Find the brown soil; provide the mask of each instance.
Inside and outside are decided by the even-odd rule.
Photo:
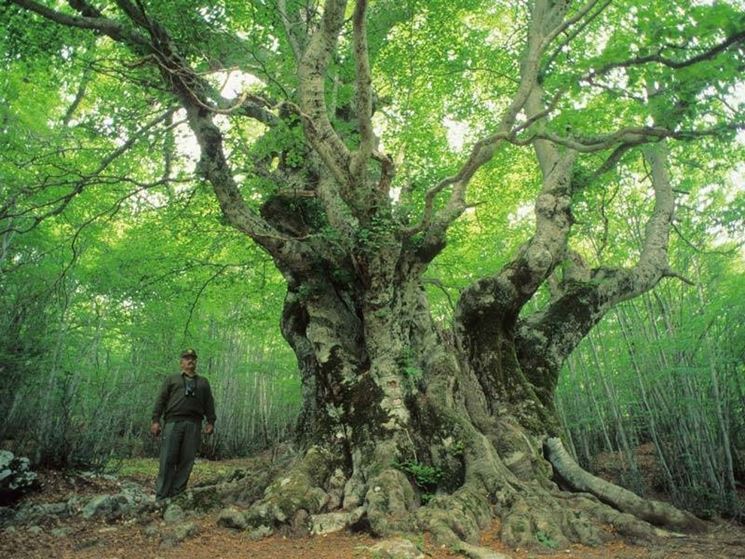
[[[40,490],[29,494],[24,501],[28,503],[48,503],[64,501],[74,494],[83,497],[106,493],[115,493],[121,491],[120,482],[101,476],[71,472],[51,470],[42,470],[37,472]]]
[[[314,558],[335,559],[367,559],[371,554],[365,550],[376,543],[376,539],[364,534],[340,533],[314,537],[294,538],[274,536],[257,541],[250,540],[245,533],[217,527],[215,514],[193,519],[198,526],[198,533],[175,547],[165,548],[161,546],[159,537],[146,535],[144,526],[135,523],[109,524],[72,519],[59,524],[73,529],[67,537],[54,537],[49,531],[55,526],[45,526],[42,535],[33,535],[23,528],[12,534],[4,533],[0,534],[0,557],[26,559],[68,558],[87,559],[296,559]],[[726,524],[718,524],[706,536],[671,538],[643,546],[630,544],[619,541],[597,548],[577,546],[559,550],[515,550],[506,548],[495,536],[496,526],[486,531],[481,544],[516,559],[604,559],[608,558],[627,559],[732,559],[745,558],[745,529]],[[427,558],[436,559],[463,557],[445,548],[435,547],[427,537],[420,542]]]
[[[302,559],[310,558],[337,559],[366,559],[372,556],[366,549],[377,542],[367,534],[340,533],[314,537],[293,538],[277,535],[254,542],[244,533],[216,526],[217,512],[204,515],[186,517],[198,526],[197,534],[174,547],[162,547],[159,533],[151,535],[154,525],[161,533],[169,528],[155,513],[149,518],[108,524],[102,521],[87,521],[78,517],[61,519],[39,524],[43,532],[34,535],[27,527],[18,527],[14,530],[0,531],[0,557],[11,559],[51,558],[108,559]],[[668,538],[643,545],[631,544],[618,540],[598,548],[575,546],[565,549],[540,548],[528,550],[507,548],[498,540],[499,526],[496,522],[483,535],[481,544],[515,559],[604,559],[608,558],[629,559],[745,559],[745,526],[726,523],[712,523],[710,531],[704,535]],[[49,502],[66,498],[73,492],[83,495],[117,491],[117,482],[99,478],[84,478],[47,472],[42,475],[42,491],[29,499],[35,502]],[[426,535],[417,541],[428,559],[440,559],[462,557],[445,548],[435,546]],[[65,528],[70,531],[64,536],[52,535],[53,528]]]

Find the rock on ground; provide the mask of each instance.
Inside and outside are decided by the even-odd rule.
[[[62,517],[67,516],[70,512],[67,502],[56,502],[58,503],[34,504],[23,505],[14,510],[6,507],[0,507],[0,526],[10,525],[31,524],[49,517]]]
[[[400,538],[395,538],[382,541],[375,545],[369,548],[373,556],[377,559],[424,559],[424,555],[417,547],[414,543],[406,539]]]
[[[33,535],[39,535],[43,533],[43,529],[40,526],[36,525],[32,525],[27,528],[28,533],[29,533]]]
[[[85,519],[89,519],[97,517],[102,517],[108,520],[114,520],[125,516],[129,511],[131,507],[129,502],[124,495],[99,495],[90,500],[87,505],[83,508],[82,515]]]
[[[274,533],[271,527],[264,525],[262,525],[250,531],[248,535],[249,539],[254,540],[260,540],[270,536]]]
[[[350,520],[350,513],[344,512],[334,512],[323,514],[311,515],[311,526],[310,530],[313,535],[321,535],[336,532],[344,529],[348,524]]]
[[[148,537],[154,537],[158,535],[160,533],[157,525],[153,523],[154,524],[150,524],[143,529],[143,533]]]
[[[163,519],[166,523],[171,524],[179,522],[183,520],[185,515],[184,511],[179,505],[175,504],[170,504],[166,509],[163,514]]]
[[[494,551],[488,548],[472,545],[464,542],[458,545],[458,551],[470,559],[510,559],[508,556]]]
[[[197,525],[193,522],[186,522],[175,526],[175,527],[161,535],[161,547],[172,547],[197,533],[198,529]]]
[[[221,510],[219,514],[217,522],[218,526],[226,527],[241,530],[245,530],[248,526],[247,521],[243,512],[233,507],[228,507]]]
[[[61,527],[59,528],[55,528],[50,531],[51,535],[52,535],[58,538],[63,538],[69,536],[72,531],[72,528],[68,527]]]
[[[14,503],[31,490],[38,486],[38,477],[36,473],[30,470],[30,462],[28,458],[24,457],[16,457],[12,452],[5,450],[0,450],[0,505],[9,505]]]

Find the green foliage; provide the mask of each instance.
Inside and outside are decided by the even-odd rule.
[[[361,226],[355,230],[355,244],[362,253],[370,255],[374,255],[379,251],[385,249],[390,242],[390,235],[393,230],[394,232],[395,224],[389,217],[378,215],[371,219],[369,225],[365,226]]]
[[[399,463],[395,463],[394,467],[411,476],[418,487],[430,493],[435,489],[443,477],[443,472],[439,468],[420,463],[413,461],[407,461]]]
[[[401,368],[401,371],[405,378],[413,382],[417,381],[421,378],[423,373],[420,367],[417,366],[416,361],[417,357],[413,351],[409,348],[402,357],[399,364]]]
[[[465,446],[462,440],[454,440],[450,445],[446,447],[447,452],[452,456],[457,458],[463,456],[465,450]]]
[[[421,379],[423,373],[421,368],[408,364],[403,368],[402,372],[405,378],[411,382],[415,382]]]
[[[12,503],[38,486],[38,479],[36,474],[30,468],[30,463],[28,458],[24,457],[17,457],[7,450],[0,450],[0,504],[4,506]]]
[[[538,529],[535,533],[535,537],[539,544],[545,547],[552,549],[558,549],[558,543],[548,534]]]
[[[264,255],[213,220],[213,203],[206,193],[192,192],[188,198],[175,194],[170,207],[157,211],[126,204],[112,215],[107,214],[86,225],[91,211],[95,215],[101,197],[83,195],[63,222],[46,221],[25,235],[14,238],[1,264],[5,289],[0,294],[0,367],[6,380],[0,388],[0,406],[9,412],[0,428],[0,436],[28,454],[36,464],[102,466],[110,457],[149,454],[157,450],[148,432],[149,414],[162,376],[178,369],[177,356],[184,346],[199,348],[199,371],[210,379],[218,404],[218,429],[202,451],[215,457],[242,454],[288,436],[301,401],[294,357],[282,341],[275,321],[282,303],[282,281]]]
[[[399,358],[398,363],[399,369],[403,379],[403,384],[409,392],[413,392],[418,388],[423,380],[423,372],[417,363],[417,357],[410,348]]]
[[[706,520],[714,520],[718,517],[723,516],[740,520],[745,519],[745,503],[734,494],[724,494],[720,491],[713,490],[710,486],[691,485],[686,487],[681,487],[679,491],[681,504],[697,516]]]
[[[267,255],[227,224],[206,182],[194,176],[199,151],[177,112],[146,130],[145,126],[177,102],[148,58],[104,36],[53,24],[5,2],[0,7],[0,243],[0,409],[7,410],[0,434],[39,463],[102,465],[114,456],[142,456],[155,451],[147,432],[149,408],[162,375],[173,371],[181,348],[196,346],[218,400],[218,429],[205,452],[212,455],[238,455],[287,437],[301,404],[297,362],[277,328],[287,284]],[[638,444],[651,442],[668,467],[659,484],[679,502],[724,511],[733,498],[728,474],[745,480],[742,259],[739,237],[745,225],[745,198],[741,191],[743,150],[728,122],[742,118],[742,48],[706,53],[743,27],[743,11],[736,2],[628,1],[609,3],[574,34],[571,28],[558,39],[566,43],[544,56],[541,83],[548,97],[557,95],[546,131],[577,139],[593,138],[624,128],[670,123],[678,130],[717,130],[716,136],[668,141],[678,206],[670,254],[672,267],[697,282],[694,288],[665,279],[655,291],[607,316],[564,369],[557,404],[581,462],[590,467],[598,452],[619,451],[630,458]],[[317,196],[286,204],[286,211],[331,252],[372,257],[389,248],[399,224],[414,225],[421,217],[427,191],[462,167],[475,142],[498,131],[499,117],[517,88],[528,3],[475,0],[379,0],[370,3],[369,41],[380,148],[397,162],[390,204],[349,234],[333,226]],[[319,180],[318,163],[304,136],[304,121],[291,108],[297,101],[297,68],[283,17],[272,2],[147,1],[146,10],[170,33],[183,58],[218,90],[234,68],[252,79],[242,92],[267,98],[280,124],[268,128],[231,111],[216,116],[241,195],[253,211],[283,191],[314,189]],[[542,179],[531,146],[502,145],[470,182],[466,200],[472,205],[448,231],[447,247],[427,269],[427,296],[439,327],[450,327],[460,291],[501,269],[534,232],[533,204]],[[591,266],[631,266],[641,253],[640,239],[653,206],[641,151],[633,145],[610,172],[595,177],[609,152],[581,154],[574,175],[573,225],[569,246]],[[358,145],[356,122],[349,114],[356,94],[351,40],[344,34],[327,73],[329,116],[348,148]],[[409,461],[399,466],[429,495],[443,479],[439,469]],[[341,287],[359,280],[355,267],[330,269],[321,257],[311,264]],[[426,377],[414,355],[405,355],[397,365],[408,388],[419,386]],[[701,56],[696,64],[632,63],[653,54],[675,62]],[[301,300],[312,299],[318,286],[306,281],[292,286]],[[523,311],[537,311],[552,295],[543,288]],[[445,206],[450,186],[432,200],[435,211]],[[106,15],[132,26],[113,5]],[[458,440],[447,448],[454,458],[463,454]],[[405,242],[421,248],[423,233]],[[637,471],[624,479],[641,484]]]

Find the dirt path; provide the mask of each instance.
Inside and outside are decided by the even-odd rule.
[[[163,545],[161,535],[170,529],[157,512],[145,517],[110,523],[100,520],[84,520],[79,516],[63,518],[48,518],[32,526],[18,526],[0,531],[0,558],[17,559],[234,559],[367,559],[372,556],[367,549],[377,541],[366,534],[339,533],[313,537],[291,538],[276,535],[256,541],[251,540],[246,533],[217,526],[217,512],[199,515],[188,513],[185,520],[194,523],[194,534],[179,544]],[[670,538],[639,546],[619,541],[597,548],[574,546],[567,549],[508,549],[498,539],[499,526],[496,522],[483,535],[481,544],[514,559],[604,559],[608,558],[629,559],[745,559],[745,526],[728,523],[711,524],[711,530],[704,535]],[[49,472],[45,477],[44,490],[31,498],[35,503],[52,502],[70,494],[85,496],[111,491],[118,484],[110,478],[80,480]],[[462,557],[445,548],[437,547],[425,536],[415,542],[428,559],[440,559]],[[124,477],[138,481],[148,480],[149,471],[139,471]]]

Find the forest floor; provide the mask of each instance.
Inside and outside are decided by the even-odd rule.
[[[187,513],[187,517],[195,526],[194,534],[179,544],[164,546],[158,533],[166,527],[165,521],[155,512],[147,518],[132,518],[108,523],[103,520],[85,520],[81,516],[48,518],[31,526],[18,526],[0,531],[0,557],[11,559],[61,558],[102,559],[293,559],[317,558],[330,559],[368,559],[373,556],[368,549],[378,541],[366,534],[343,532],[321,536],[296,538],[277,535],[258,540],[249,539],[247,533],[217,526],[218,510],[204,514]],[[514,559],[606,559],[690,559],[695,558],[718,559],[745,559],[745,526],[721,521],[710,523],[711,529],[702,535],[669,538],[640,545],[617,540],[597,548],[574,545],[566,549],[510,549],[498,540],[499,526],[498,521],[484,531],[481,544]],[[152,487],[157,467],[156,460],[139,459],[120,463],[116,475],[95,476],[48,471],[40,472],[41,490],[25,498],[34,504],[51,503],[68,499],[73,495],[83,498],[119,491],[123,481],[136,482],[146,487]],[[237,468],[251,468],[251,460],[206,461],[201,459],[195,466],[191,483],[195,485],[229,473]],[[428,559],[439,559],[463,557],[446,548],[435,546],[426,535],[414,542]]]

